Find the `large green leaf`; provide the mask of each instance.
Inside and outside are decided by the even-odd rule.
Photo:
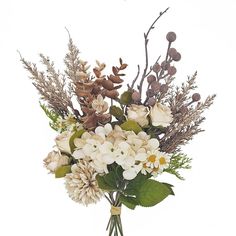
[[[71,153],[73,153],[76,147],[74,143],[75,138],[80,138],[85,131],[86,130],[82,129],[77,131],[70,137],[69,143],[71,151]]]
[[[125,205],[127,207],[133,210],[138,204],[138,202],[136,198],[135,197],[131,197],[123,195],[120,195],[120,199],[119,197],[121,203]]]
[[[137,122],[136,122],[132,120],[127,120],[127,121],[121,124],[120,127],[124,130],[129,131],[133,131],[137,134],[142,131],[142,129]]]
[[[169,187],[164,184],[161,183],[151,179],[147,179],[149,180],[144,181],[142,185],[140,187],[138,191],[137,199],[140,205],[146,207],[150,207],[155,205],[159,203],[163,200],[169,195],[171,194]]]
[[[132,196],[136,196],[138,194],[138,190],[143,183],[151,176],[147,175],[143,175],[142,173],[140,173],[132,180],[130,180],[124,192],[128,195]]]
[[[115,181],[115,177],[113,172],[109,172],[111,173],[102,176],[98,174],[96,175],[96,179],[98,183],[99,188],[101,188],[103,190],[109,191],[113,191],[117,190],[116,182]]]
[[[66,166],[62,166],[56,169],[55,173],[55,177],[57,178],[61,178],[65,176],[66,174],[71,173],[71,166],[69,165],[64,165]]]
[[[167,187],[168,187],[170,191],[170,195],[175,195],[174,191],[173,191],[172,187],[175,187],[173,185],[166,183],[162,182],[162,184],[163,184]]]

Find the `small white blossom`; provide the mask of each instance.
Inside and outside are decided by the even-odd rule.
[[[108,107],[108,103],[105,101],[104,100],[101,94],[99,94],[96,99],[94,99],[92,103],[92,107],[95,111],[99,113],[103,113],[107,111]]]

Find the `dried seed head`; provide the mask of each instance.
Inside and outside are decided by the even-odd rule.
[[[149,106],[154,106],[156,102],[156,100],[153,96],[152,98],[149,98],[147,102]]]
[[[103,80],[102,85],[105,89],[110,90],[112,90],[114,87],[114,85],[112,81],[108,80]]]
[[[168,52],[168,55],[172,58],[177,54],[177,50],[174,48],[170,48]]]
[[[135,91],[132,93],[132,100],[136,102],[140,101],[141,100],[141,96],[139,92]]]
[[[149,97],[153,97],[155,95],[155,91],[152,89],[148,89],[146,93],[147,96]]]
[[[160,92],[165,93],[168,91],[168,85],[166,84],[162,84],[160,87]]]
[[[159,82],[155,81],[151,83],[151,88],[156,92],[158,92],[160,90],[161,84]]]
[[[166,39],[170,42],[174,42],[176,39],[176,33],[174,32],[168,32],[166,36]]]
[[[152,83],[152,82],[156,81],[156,77],[153,75],[149,75],[147,78],[148,83]]]
[[[152,68],[155,73],[158,73],[160,71],[161,67],[159,63],[155,63],[153,66],[153,68]]]
[[[178,52],[171,58],[175,61],[180,61],[181,59],[181,54]]]
[[[192,96],[192,100],[195,102],[199,101],[201,98],[200,94],[198,93],[194,93]]]
[[[175,75],[177,71],[177,70],[174,66],[170,66],[168,69],[168,74],[171,76]]]
[[[165,61],[164,60],[161,64],[161,68],[164,70],[168,70],[169,66],[170,68],[170,63]]]

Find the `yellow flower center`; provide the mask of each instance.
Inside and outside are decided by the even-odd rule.
[[[166,161],[164,157],[160,157],[159,161],[160,165],[162,165],[166,164]]]
[[[151,155],[148,157],[148,161],[152,163],[154,163],[156,160],[156,155]]]

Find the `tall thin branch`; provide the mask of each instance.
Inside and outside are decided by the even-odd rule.
[[[149,40],[148,38],[149,34],[151,31],[151,30],[155,28],[154,26],[156,22],[160,19],[162,15],[166,13],[168,11],[169,7],[164,11],[162,13],[161,11],[159,15],[152,24],[148,30],[147,33],[144,33],[145,45],[145,66],[142,77],[140,83],[139,88],[139,92],[141,96],[142,94],[142,88],[144,80],[147,75],[147,70],[149,62],[148,51],[148,44]]]

